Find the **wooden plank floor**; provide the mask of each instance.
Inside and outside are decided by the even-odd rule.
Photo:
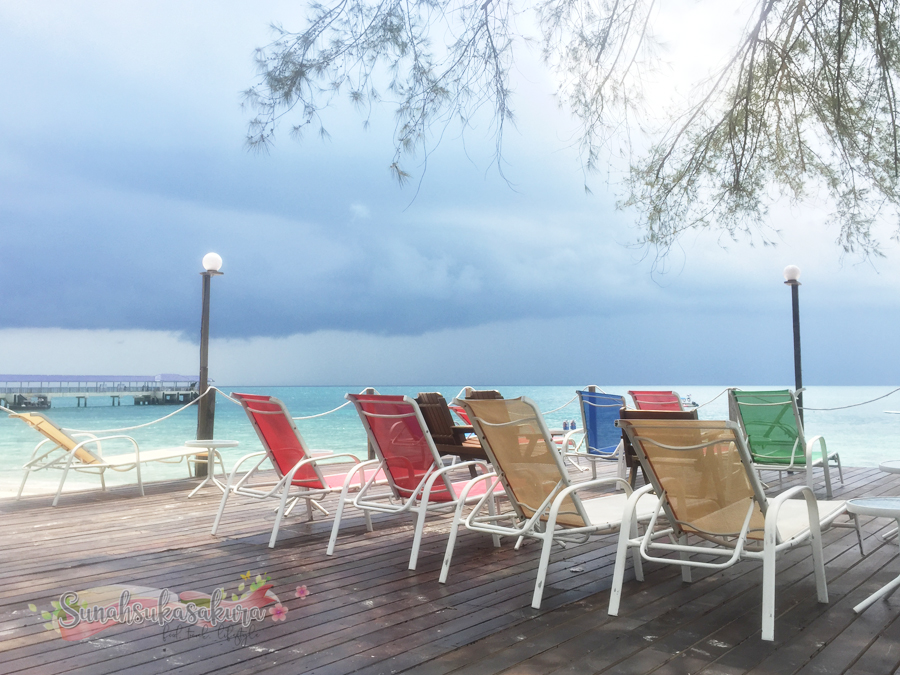
[[[461,533],[447,586],[437,583],[450,518],[445,516],[429,519],[417,571],[406,570],[413,529],[411,518],[376,518],[375,533],[366,533],[361,517],[348,519],[333,557],[324,554],[332,521],[319,515],[311,525],[299,513],[287,519],[274,550],[267,547],[275,503],[232,499],[217,538],[209,533],[221,494],[211,486],[187,501],[192,480],[150,484],[143,499],[134,487],[64,495],[58,508],[51,508],[49,496],[0,501],[0,567],[4,573],[0,602],[0,673],[100,675],[123,672],[190,675],[256,673],[374,674],[407,672],[427,674],[582,673],[739,675],[837,673],[852,675],[886,675],[900,666],[900,596],[876,603],[860,617],[851,612],[856,603],[900,573],[896,543],[879,538],[893,523],[884,519],[862,518],[867,554],[861,558],[852,529],[832,529],[824,537],[830,604],[817,604],[811,564],[803,549],[787,554],[778,565],[776,642],[759,640],[762,566],[747,561],[721,572],[695,571],[693,584],[683,584],[675,567],[646,564],[646,581],[626,584],[620,617],[606,615],[616,536],[598,537],[583,545],[554,550],[541,610],[530,608],[540,546],[533,542],[516,551],[508,540],[497,550],[486,536]],[[288,613],[283,623],[267,619],[243,633],[182,627],[116,625],[83,642],[64,642],[27,605],[45,608],[63,592],[119,583],[209,593],[221,586],[233,592],[246,571],[268,574]],[[900,478],[871,469],[845,469],[845,485],[836,484],[835,498],[869,495],[900,495]],[[307,598],[295,598],[295,589],[304,584],[310,592]]]

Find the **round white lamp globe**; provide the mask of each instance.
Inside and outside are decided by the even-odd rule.
[[[788,265],[784,270],[783,274],[786,281],[788,282],[797,281],[800,275],[800,268],[795,265]]]
[[[222,257],[212,251],[203,257],[202,261],[202,265],[204,269],[210,272],[218,272],[223,264]]]

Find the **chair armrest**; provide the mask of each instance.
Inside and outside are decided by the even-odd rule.
[[[808,441],[806,447],[806,455],[807,463],[811,465],[812,459],[813,447],[815,443],[819,443],[821,447],[822,460],[824,464],[827,464],[829,458],[824,437],[821,435],[817,435]]]
[[[820,522],[818,512],[818,503],[812,489],[807,484],[787,489],[769,501],[765,517],[764,543],[773,545],[777,545],[777,523],[778,513],[785,502],[798,494],[802,494],[806,500],[810,527],[810,533],[820,532]]]
[[[580,433],[583,437],[574,446],[575,448],[574,453],[585,442],[586,436],[585,429],[582,428],[569,431],[564,435],[562,440],[561,449],[565,452],[572,440],[573,436]]]

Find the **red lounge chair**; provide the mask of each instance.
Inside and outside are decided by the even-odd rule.
[[[389,494],[371,494],[374,478],[370,478],[352,501],[353,506],[363,511],[368,516],[370,512],[393,514],[411,513],[418,515],[408,569],[415,570],[426,514],[438,510],[455,510],[459,501],[459,496],[466,481],[452,481],[448,473],[469,466],[481,466],[484,472],[488,471],[487,463],[480,461],[463,462],[449,467],[445,467],[417,403],[411,397],[363,394],[347,394],[346,398],[354,403],[379,461],[379,468],[384,471],[391,490]],[[338,506],[327,554],[333,554],[345,503],[351,501],[342,499]],[[485,495],[486,481],[479,481],[468,493],[466,501],[477,502]],[[501,485],[496,485],[494,495],[503,494]]]
[[[640,410],[665,411],[684,411],[681,398],[676,391],[629,391],[628,393],[634,401],[635,409]]]
[[[382,482],[385,477],[376,470],[377,462],[373,460],[362,462],[350,453],[312,455],[284,404],[279,399],[269,396],[232,393],[233,397],[243,406],[265,450],[244,456],[236,464],[230,475],[212,530],[215,536],[229,496],[235,494],[261,499],[272,497],[281,500],[269,542],[269,548],[274,547],[282,518],[301,499],[306,500],[308,520],[312,520],[312,509],[317,508],[328,516],[328,512],[317,502],[327,495],[341,491],[341,505],[350,491],[359,489],[367,482]],[[319,466],[337,459],[347,459],[354,465],[346,472],[324,475]],[[250,483],[269,460],[278,478],[254,484]],[[239,477],[238,472],[242,464],[252,459],[258,460],[247,473]],[[288,502],[292,493],[294,498],[289,508]],[[367,525],[371,531],[371,523],[367,515]]]

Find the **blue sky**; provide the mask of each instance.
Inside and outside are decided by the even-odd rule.
[[[270,154],[249,154],[243,144],[248,114],[240,108],[240,91],[254,82],[253,49],[269,41],[269,22],[300,28],[303,2],[214,3],[70,2],[0,3],[0,85],[5,93],[0,122],[0,279],[0,372],[140,373],[196,371],[201,257],[210,250],[223,255],[225,276],[213,280],[211,372],[220,383],[293,384],[477,382],[538,384],[579,383],[791,384],[790,294],[780,275],[786,264],[800,265],[805,383],[812,384],[895,384],[900,373],[895,354],[900,280],[888,223],[881,231],[887,258],[868,262],[842,258],[813,195],[802,206],[775,205],[770,214],[771,227],[781,231],[778,247],[753,247],[706,233],[686,237],[667,260],[665,274],[653,268],[653,253],[635,247],[634,213],[617,211],[603,175],[592,179],[593,196],[585,195],[578,157],[571,145],[574,125],[552,100],[553,82],[533,55],[523,55],[516,73],[518,127],[507,132],[507,186],[490,163],[489,136],[474,128],[463,143],[453,130],[431,156],[419,194],[390,180],[392,110],[379,110],[367,132],[355,111],[337,105],[326,119],[332,140],[294,142],[284,128]],[[687,24],[700,31],[717,20],[693,2],[661,25],[680,41],[670,41],[668,79],[688,81],[710,58],[691,45],[709,42],[682,35]],[[407,162],[417,179],[423,168]]]

